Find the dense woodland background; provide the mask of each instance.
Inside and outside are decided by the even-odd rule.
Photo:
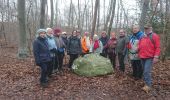
[[[152,23],[154,32],[160,34],[162,42],[162,56],[164,61],[165,55],[169,56],[170,54],[167,52],[170,48],[169,42],[170,21],[169,23],[170,17],[170,12],[169,8],[170,2],[169,0],[135,0],[131,1],[117,0],[69,0],[70,5],[66,5],[67,0],[16,0],[0,0],[0,30],[1,46],[8,44],[12,44],[19,47],[19,54],[26,53],[23,55],[28,55],[28,53],[31,53],[31,46],[35,36],[37,28],[58,27],[65,31],[69,33],[74,29],[79,29],[83,33],[84,31],[88,31],[92,33],[92,35],[95,33],[100,34],[101,31],[107,31],[108,35],[112,31],[116,32],[121,28],[125,28],[128,34],[132,33],[131,32],[131,26],[134,24],[139,24],[142,31],[144,24],[148,23]],[[126,4],[128,2],[135,2],[136,6],[127,9]],[[63,7],[65,9],[60,9],[59,7]]]

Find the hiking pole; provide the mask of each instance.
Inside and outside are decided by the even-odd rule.
[[[53,62],[53,73],[55,69],[55,64],[56,66],[55,61],[55,53],[53,53],[52,64]]]

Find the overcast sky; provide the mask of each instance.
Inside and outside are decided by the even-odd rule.
[[[137,8],[138,10],[140,9],[136,7],[137,5],[136,4],[136,0],[121,0],[123,1],[123,5],[126,10],[129,9],[128,12],[128,14],[132,15],[132,16],[136,13],[135,10],[132,10]],[[65,10],[63,9],[70,6],[70,4],[71,0],[54,0],[54,4],[55,6],[55,2],[58,1],[59,5],[58,3],[58,8],[60,9],[61,13]],[[101,13],[100,11],[101,15],[103,12],[104,4],[104,0],[100,0],[100,7]],[[105,0],[106,3],[105,4],[106,8],[110,6],[107,5],[109,5],[109,1],[111,0]],[[81,0],[80,1],[80,2],[83,6],[81,7],[84,8],[85,0]],[[72,0],[75,6],[76,5],[77,7],[78,1],[78,0]],[[89,2],[89,5],[91,5],[91,1],[93,0],[87,0],[85,1]],[[48,0],[48,4],[50,7],[50,0]],[[94,2],[93,5],[95,4],[95,0],[92,1]],[[50,15],[50,11],[48,11],[49,13]],[[117,0],[117,4],[118,2],[118,0]]]

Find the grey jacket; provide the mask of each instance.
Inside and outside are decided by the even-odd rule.
[[[122,53],[124,56],[126,53],[126,48],[127,50],[126,45],[128,44],[129,40],[127,36],[123,36],[125,37],[119,37],[117,41],[117,44],[116,49],[117,53]]]

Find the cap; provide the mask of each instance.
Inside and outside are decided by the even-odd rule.
[[[144,25],[144,27],[145,29],[152,28],[152,25],[148,23]]]

